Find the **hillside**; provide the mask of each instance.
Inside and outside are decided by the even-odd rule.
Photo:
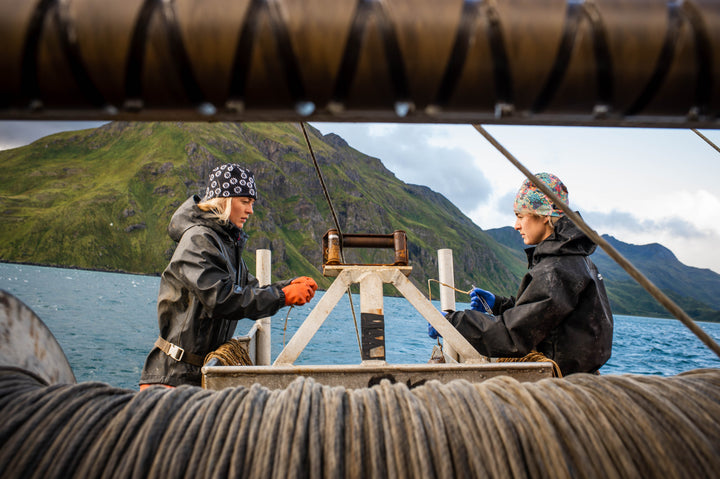
[[[272,250],[274,280],[302,274],[315,277],[325,289],[332,280],[321,277],[322,236],[335,225],[298,124],[173,123],[132,123],[116,122],[96,129],[55,134],[25,147],[0,152],[4,172],[0,180],[0,260],[89,269],[157,274],[164,268],[175,246],[165,233],[170,216],[188,196],[203,191],[205,178],[214,165],[232,161],[247,165],[256,173],[260,195],[254,214],[246,226],[250,239],[245,259],[254,270],[254,249],[265,248]],[[506,295],[514,294],[526,267],[522,239],[511,227],[483,231],[441,195],[426,187],[403,183],[378,160],[354,150],[337,134],[324,135],[310,127],[309,135],[343,233],[387,234],[399,229],[407,231],[412,272],[410,279],[425,292],[428,278],[437,278],[437,249],[453,249],[456,287],[468,290],[473,283]],[[605,238],[695,319],[720,321],[720,276],[712,271],[685,266],[663,245],[630,245],[610,237]],[[592,257],[607,280],[608,292],[615,314],[669,316],[663,309],[600,249]],[[347,249],[346,262],[383,263],[392,261],[391,250]],[[394,289],[387,287],[385,294],[395,294]],[[459,293],[459,302],[468,299]]]
[[[170,216],[187,197],[203,190],[206,176],[213,167],[224,162],[239,162],[255,172],[260,194],[253,217],[244,227],[251,237],[245,259],[254,271],[254,249],[271,248],[274,279],[304,274],[315,277],[325,289],[331,282],[320,274],[322,260],[321,241],[326,231],[335,225],[298,124],[175,123],[134,123],[116,122],[96,129],[55,134],[24,147],[0,152],[3,170],[0,186],[0,260],[7,261],[148,274],[158,274],[165,266],[175,246],[165,233]],[[456,285],[463,290],[475,283],[508,294],[514,290],[525,265],[514,254],[488,236],[444,197],[426,187],[402,183],[378,161],[353,149],[337,135],[323,135],[311,128],[309,134],[343,233],[386,234],[398,229],[407,231],[413,282],[426,292],[428,278],[437,278],[437,249],[450,247],[454,252]],[[392,251],[353,249],[346,251],[346,262],[373,263],[391,262]]]
[[[676,303],[683,308],[690,317],[702,321],[720,321],[720,275],[708,269],[702,269],[688,266],[681,263],[670,250],[658,244],[636,245],[626,243],[604,234],[603,238]],[[670,317],[672,316],[599,247],[591,257],[606,281],[606,287],[613,312],[617,314],[658,317]],[[509,226],[485,231],[489,236],[520,255],[525,246],[519,233]]]

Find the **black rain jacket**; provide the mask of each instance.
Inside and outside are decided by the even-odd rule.
[[[244,318],[257,319],[275,314],[285,303],[285,296],[282,290],[291,280],[274,283],[260,288],[257,279],[250,274],[241,256],[248,236],[233,224],[221,225],[218,220],[196,206],[200,198],[194,195],[181,205],[171,219],[168,229],[169,236],[178,244],[169,264],[162,274],[158,298],[158,318],[160,337],[201,357],[215,350],[232,337],[238,320]],[[201,385],[201,368],[172,358],[155,346],[148,355],[141,376],[140,384],[159,383],[175,386],[186,384]]]
[[[496,297],[492,315],[472,310],[448,313],[446,317],[471,344],[482,354],[489,357],[522,357],[534,350],[542,353],[556,362],[564,375],[581,372],[594,373],[611,357],[613,319],[602,277],[589,257],[597,246],[565,216],[556,223],[553,233],[535,247],[526,249],[529,270],[523,278],[516,298]]]

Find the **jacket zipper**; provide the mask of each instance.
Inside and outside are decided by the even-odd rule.
[[[239,240],[235,241],[236,264],[236,284],[237,286],[241,286],[240,282],[241,280],[241,263],[242,263],[240,255],[239,244]]]

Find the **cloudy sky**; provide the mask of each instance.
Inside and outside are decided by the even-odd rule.
[[[720,271],[720,154],[691,130],[673,129],[489,126],[486,130],[528,168],[535,172],[546,171],[558,175],[568,187],[571,206],[582,214],[591,227],[602,234],[609,234],[622,241],[635,244],[659,243],[671,249],[684,264]],[[312,123],[324,133],[335,132],[359,151],[378,158],[403,181],[427,186],[443,194],[483,229],[513,225],[512,199],[525,177],[487,142],[472,126],[450,125]],[[97,126],[97,123],[63,122],[0,122],[0,150],[20,146],[57,131]],[[720,146],[720,130],[701,130],[715,144]]]

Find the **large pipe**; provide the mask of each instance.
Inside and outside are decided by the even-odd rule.
[[[0,0],[0,119],[364,121],[619,125],[714,128],[720,127],[720,0],[705,0],[339,0]]]

